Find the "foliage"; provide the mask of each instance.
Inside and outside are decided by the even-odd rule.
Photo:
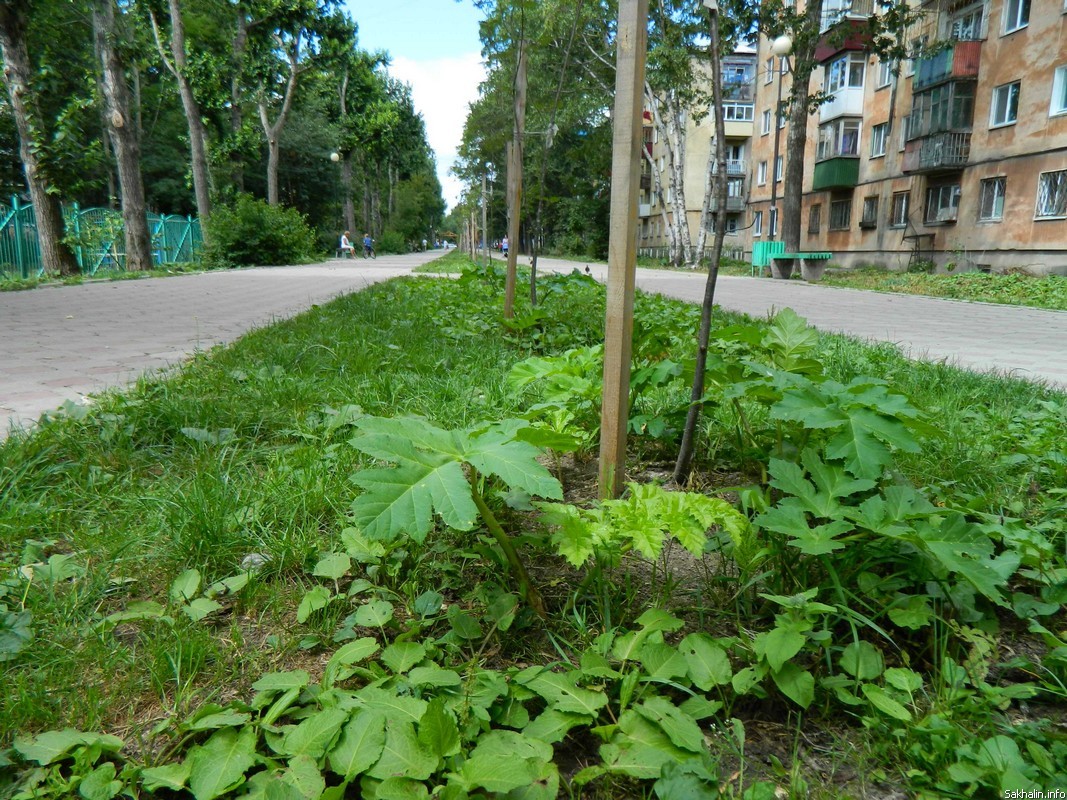
[[[295,209],[277,207],[243,194],[230,206],[216,207],[209,222],[210,246],[204,257],[209,262],[239,265],[258,265],[303,263],[311,259],[315,250],[314,235],[303,216]]]

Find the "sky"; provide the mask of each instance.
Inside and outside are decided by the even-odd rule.
[[[470,0],[347,0],[346,6],[359,28],[359,46],[367,51],[386,50],[392,56],[388,72],[392,77],[411,85],[414,105],[425,121],[429,144],[436,154],[438,175],[449,210],[456,205],[463,187],[449,171],[456,158],[469,105],[477,98],[477,89],[485,74],[478,31],[481,15]]]

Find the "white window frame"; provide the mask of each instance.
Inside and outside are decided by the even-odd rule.
[[[1035,206],[1035,219],[1062,219],[1067,217],[1067,170],[1059,170],[1039,173],[1037,200]],[[1042,208],[1043,193],[1046,206]],[[1051,199],[1056,205],[1049,205]]]
[[[764,185],[767,183],[768,161],[760,161],[757,166],[757,185]]]
[[[774,67],[774,56],[770,56],[765,62],[765,85],[773,83]]]
[[[887,87],[892,85],[894,78],[893,70],[894,64],[892,60],[880,60],[878,75],[876,81],[876,90]]]
[[[1050,105],[1050,116],[1056,116],[1067,114],[1067,65],[1059,67],[1055,70]],[[1067,0],[1065,0],[1065,5],[1067,5]]]
[[[1003,12],[1003,34],[1007,35],[1028,26],[1031,9],[1031,0],[1006,0]]]
[[[981,222],[991,222],[1003,220],[1006,192],[1006,176],[996,176],[980,180],[979,188],[978,219]]]
[[[778,235],[779,208],[775,207],[772,207],[769,212],[770,216],[770,235],[772,238]]]
[[[832,62],[825,67],[824,92],[830,95],[847,88],[862,89],[865,82],[867,56],[865,52],[850,52]],[[857,74],[859,78],[858,83],[853,80]],[[853,67],[859,68],[854,72]]]
[[[753,234],[754,237],[762,237],[763,221],[763,211],[754,211]]]
[[[928,187],[926,196],[927,200],[924,218],[924,223],[928,225],[935,223],[954,221],[958,220],[958,212],[961,192],[959,184],[943,184],[936,186]]]
[[[1021,81],[1015,81],[994,87],[992,94],[990,106],[990,120],[989,125],[990,129],[1014,125],[1018,119],[1021,90]]]
[[[779,155],[775,161],[774,178],[775,183],[779,183],[783,180],[784,168],[784,155]]]
[[[910,191],[905,191],[901,192],[894,192],[891,201],[889,227],[894,228],[905,228],[908,223],[908,218],[910,210]]]
[[[887,150],[887,146],[889,131],[889,122],[877,124],[872,126],[871,142],[871,149],[870,158],[885,157]]]
[[[771,112],[768,108],[762,111],[761,118],[761,135],[769,135],[771,131]]]

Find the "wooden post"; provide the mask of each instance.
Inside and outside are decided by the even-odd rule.
[[[515,90],[513,139],[507,153],[508,230],[509,248],[507,259],[504,318],[513,318],[517,276],[517,259],[520,233],[523,159],[523,136],[525,121],[527,78],[525,42],[520,40]]]
[[[648,0],[619,0],[616,83],[613,125],[612,182],[610,205],[608,273],[599,476],[599,493],[602,498],[618,497],[624,483],[625,469],[636,256],[637,207],[640,171],[640,149],[643,145],[642,128],[642,103],[647,47]]]

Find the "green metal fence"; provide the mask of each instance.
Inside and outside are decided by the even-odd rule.
[[[63,206],[67,241],[73,247],[82,275],[93,275],[100,271],[123,271],[127,266],[121,213],[112,209],[100,208],[81,209],[76,203]],[[21,204],[17,197],[12,197],[9,204],[0,203],[0,277],[39,278],[44,272],[37,233],[36,217],[32,205]],[[203,238],[199,220],[186,216],[150,214],[148,219],[153,251],[153,261],[156,266],[193,261],[202,244]]]

